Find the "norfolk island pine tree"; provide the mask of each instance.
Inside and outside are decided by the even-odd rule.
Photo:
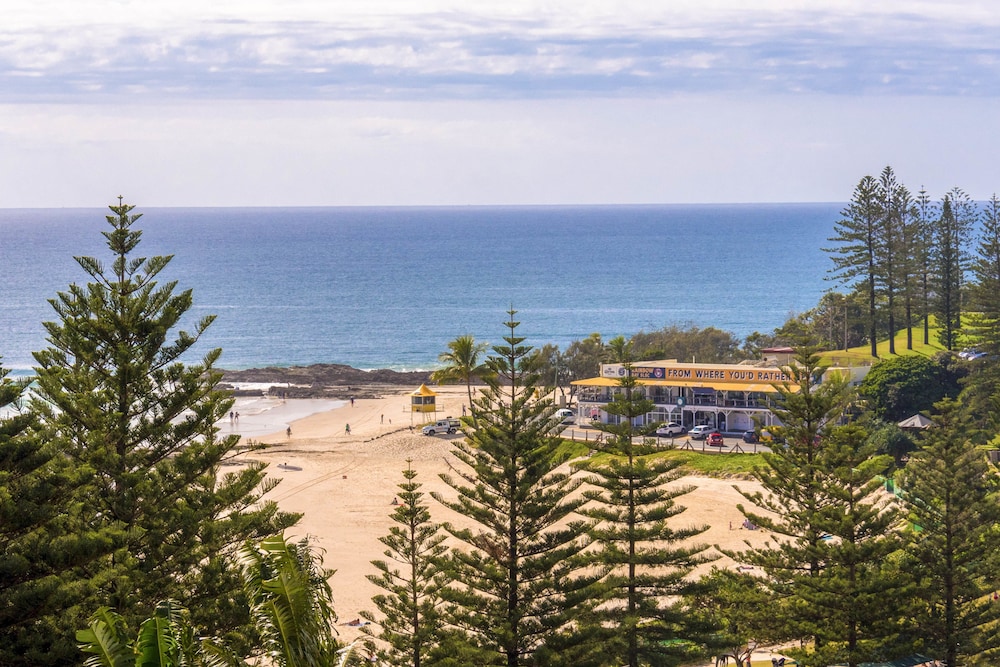
[[[179,328],[194,299],[190,290],[176,292],[176,282],[158,283],[157,277],[170,262],[171,256],[137,257],[134,253],[142,238],[130,205],[119,202],[106,218],[111,230],[102,232],[112,256],[108,267],[95,257],[75,258],[90,280],[87,285],[73,284],[50,301],[58,319],[44,323],[48,347],[35,353],[38,397],[31,404],[39,414],[42,430],[61,443],[61,455],[93,472],[90,481],[76,498],[95,529],[115,528],[124,531],[114,550],[76,575],[98,588],[88,607],[112,606],[131,623],[149,616],[156,601],[169,596],[191,609],[195,624],[216,635],[247,627],[248,620],[235,553],[246,540],[278,533],[295,523],[299,516],[279,511],[274,502],[260,500],[278,481],[265,478],[264,464],[251,462],[235,470],[223,471],[222,464],[235,455],[238,436],[219,438],[215,424],[229,411],[233,398],[216,387],[222,375],[214,366],[222,350],[209,350],[199,364],[187,365],[183,359],[214,319],[203,317],[190,332]]]
[[[462,544],[451,552],[447,575],[452,583],[442,591],[448,603],[447,621],[459,631],[462,641],[454,644],[469,656],[464,664],[512,666],[548,665],[572,649],[567,645],[569,631],[589,600],[587,587],[593,580],[578,574],[575,557],[586,545],[587,522],[572,519],[583,499],[570,496],[580,483],[558,471],[553,454],[561,441],[553,434],[558,425],[551,400],[536,398],[537,375],[533,371],[532,350],[517,333],[516,311],[510,310],[504,344],[495,346],[486,361],[486,386],[473,401],[472,414],[465,422],[467,438],[459,442],[453,453],[462,465],[454,475],[442,475],[442,479],[458,494],[454,499],[432,494],[439,502],[468,518],[475,526],[463,528],[446,523],[443,528]]]

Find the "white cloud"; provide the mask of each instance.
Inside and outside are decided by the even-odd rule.
[[[990,131],[1000,107],[1000,16],[991,0],[891,2],[887,0],[771,0],[754,4],[741,0],[547,0],[430,0],[174,0],[18,0],[5,4],[0,34],[0,206],[99,206],[121,192],[143,205],[250,205],[592,203],[844,200],[862,174],[892,163],[905,182],[939,192],[958,183],[979,198],[989,196],[1000,142]]]
[[[0,26],[0,84],[7,80],[10,100],[72,99],[99,88],[109,94],[182,92],[193,98],[375,99],[444,97],[499,98],[640,94],[663,97],[680,91],[807,92],[986,95],[1000,89],[1000,53],[993,37],[1000,19],[979,2],[948,3],[914,3],[901,13],[894,3],[840,2],[771,2],[752,8],[734,0],[659,3],[551,2],[540,8],[533,2],[260,2],[19,2],[9,21]],[[26,83],[25,73],[44,74]]]

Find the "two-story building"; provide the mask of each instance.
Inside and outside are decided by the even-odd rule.
[[[771,402],[776,393],[775,386],[788,382],[791,389],[797,391],[789,376],[771,359],[763,361],[728,364],[681,363],[675,360],[633,362],[631,372],[646,397],[655,403],[655,409],[637,420],[637,425],[659,422],[677,422],[689,430],[696,425],[706,425],[724,432],[739,432],[760,426],[765,427],[779,423],[770,410]],[[611,400],[627,370],[623,363],[601,364],[601,376],[572,382],[577,388],[577,410],[578,424],[596,420],[605,423],[618,419],[602,410]],[[825,374],[839,373],[858,383],[868,369],[830,368]]]

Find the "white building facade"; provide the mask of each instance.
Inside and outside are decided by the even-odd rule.
[[[736,433],[756,428],[779,424],[770,409],[777,392],[775,386],[786,386],[793,391],[799,390],[782,368],[762,364],[712,364],[682,363],[675,360],[637,362],[632,364],[631,373],[644,393],[655,405],[655,409],[635,421],[637,426],[661,422],[677,422],[688,430],[697,425],[706,425],[723,432]],[[618,416],[607,414],[602,408],[610,402],[627,370],[624,364],[601,364],[601,376],[572,382],[577,388],[577,423],[589,421],[614,422]],[[827,378],[831,373],[846,374],[852,382],[859,382],[868,368],[858,369],[827,369]]]

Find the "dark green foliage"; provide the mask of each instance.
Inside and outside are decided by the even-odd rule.
[[[923,345],[929,345],[929,336],[933,279],[932,253],[934,244],[935,208],[927,191],[921,188],[914,201],[914,212],[915,218],[912,234],[911,257],[916,268],[914,277],[914,288],[917,310],[921,313],[923,322]]]
[[[475,524],[470,529],[444,524],[445,529],[466,547],[453,552],[447,576],[455,583],[444,592],[450,601],[449,622],[462,633],[452,641],[475,660],[465,664],[515,666],[545,664],[537,654],[569,628],[586,596],[582,589],[589,582],[575,576],[574,556],[583,548],[588,525],[571,517],[583,500],[569,498],[579,483],[555,471],[554,453],[560,442],[553,434],[558,424],[551,401],[536,399],[537,375],[533,374],[532,350],[516,332],[515,312],[511,310],[503,345],[495,346],[487,361],[486,389],[473,401],[472,414],[465,424],[467,439],[459,443],[453,455],[464,465],[457,477],[441,476],[457,492],[457,498],[434,497]]]
[[[91,616],[87,628],[76,632],[80,652],[87,654],[86,667],[155,667],[178,666],[203,667],[243,667],[260,664],[262,656],[273,667],[329,667],[335,664],[360,665],[357,654],[348,649],[340,663],[342,651],[333,634],[334,615],[328,578],[334,573],[322,568],[319,557],[306,539],[292,544],[281,535],[275,535],[256,543],[248,542],[241,551],[242,573],[250,614],[261,643],[253,649],[254,659],[250,664],[218,639],[206,636],[193,621],[188,610],[171,599],[156,604],[150,617],[141,621],[135,633],[123,616],[104,606]]]
[[[923,448],[912,456],[902,476],[905,503],[915,528],[909,548],[920,591],[916,621],[926,642],[925,653],[942,660],[949,667],[964,664],[995,664],[1000,657],[1000,639],[996,632],[1000,605],[989,598],[1000,584],[997,572],[998,508],[993,475],[983,454],[969,441],[969,419],[955,401],[946,400],[937,405],[938,413],[932,416],[936,425],[927,431]]]
[[[684,361],[696,360],[703,363],[728,363],[740,359],[740,341],[730,333],[712,327],[700,328],[692,325],[683,328],[672,324],[656,331],[636,333],[631,339],[632,355],[633,360],[648,360],[674,358]]]
[[[905,431],[894,422],[883,422],[879,420],[873,420],[869,426],[870,432],[868,440],[874,446],[877,453],[882,454],[887,454],[893,457],[896,466],[901,467],[906,456],[916,449],[917,445],[914,439],[920,436],[912,432]]]
[[[892,168],[886,165],[878,179],[866,175],[855,188],[850,205],[842,212],[842,219],[835,224],[835,236],[829,239],[837,245],[826,249],[834,263],[832,278],[862,294],[866,312],[867,334],[873,358],[878,356],[876,346],[880,332],[884,330],[890,354],[895,354],[895,336],[897,329],[897,316],[902,313],[907,334],[907,349],[913,348],[912,329],[915,313],[921,310],[922,296],[927,295],[928,255],[930,240],[927,223],[921,216],[920,199],[914,200],[907,188],[898,182]]]
[[[75,647],[65,625],[74,605],[83,600],[89,588],[75,580],[75,570],[112,550],[115,534],[93,529],[73,496],[88,475],[86,468],[75,468],[58,453],[58,449],[38,433],[36,416],[28,409],[22,394],[27,382],[8,381],[6,369],[0,368],[0,409],[10,409],[12,414],[0,421],[0,665],[66,664],[74,659]]]
[[[734,555],[738,560],[759,567],[767,574],[776,596],[789,597],[795,593],[795,580],[801,576],[818,576],[821,566],[817,554],[823,535],[819,520],[822,468],[816,441],[827,434],[846,405],[846,388],[841,384],[817,385],[814,377],[820,370],[817,356],[801,356],[801,366],[792,366],[785,370],[794,380],[782,388],[774,410],[784,424],[785,445],[761,456],[766,463],[753,474],[765,489],[764,493],[743,493],[747,500],[766,512],[755,512],[740,505],[740,510],[756,525],[783,538],[778,542]],[[792,613],[784,619],[790,634],[804,638],[811,636],[811,623],[817,621],[814,609],[809,619]]]
[[[763,580],[753,575],[713,567],[712,571],[701,579],[698,586],[688,598],[692,613],[698,615],[706,624],[714,626],[717,630],[711,642],[715,655],[732,658],[736,667],[750,667],[753,654],[759,648],[791,639],[787,634],[780,621],[785,614],[779,612],[778,607],[783,604],[783,600],[773,595],[764,584]]]
[[[546,389],[560,389],[563,395],[565,394],[564,386],[570,378],[566,362],[557,345],[548,343],[533,351],[533,359],[534,369],[538,373],[542,387]]]
[[[283,535],[275,535],[256,542],[248,540],[240,551],[243,586],[254,628],[262,641],[261,651],[278,667],[326,667],[332,664],[340,647],[335,638],[334,624],[337,619],[328,580],[335,572],[322,567],[321,558],[306,538],[296,543],[287,541]]]
[[[977,316],[968,323],[968,334],[976,341],[978,348],[994,357],[1000,356],[1000,200],[995,193],[986,204],[981,216],[981,233],[976,255],[972,267],[976,279],[970,288],[970,301],[971,309]]]
[[[879,267],[880,263],[879,230],[883,215],[883,201],[878,180],[870,176],[864,176],[855,188],[849,205],[841,214],[843,218],[834,225],[835,236],[828,240],[838,245],[824,250],[830,254],[834,264],[831,277],[844,285],[861,290],[865,294],[868,330],[872,358],[878,356],[876,347],[878,322],[877,309]]]
[[[680,598],[691,589],[687,578],[694,566],[707,561],[704,545],[680,547],[675,544],[703,533],[705,526],[678,527],[670,521],[686,509],[675,501],[692,488],[667,485],[679,477],[679,461],[650,458],[651,447],[635,440],[634,420],[652,410],[653,403],[645,398],[631,372],[631,346],[619,337],[608,344],[626,368],[613,401],[603,409],[620,423],[602,426],[610,436],[602,450],[612,456],[604,463],[584,463],[580,467],[591,475],[587,482],[597,488],[584,492],[590,503],[580,511],[596,523],[591,533],[598,549],[590,555],[594,564],[608,573],[602,581],[604,593],[587,631],[600,648],[601,664],[644,665],[675,665],[691,658],[691,645],[676,640],[701,640],[701,629],[688,612]]]
[[[864,323],[864,310],[860,304],[862,300],[857,293],[846,295],[831,290],[823,295],[816,307],[791,317],[780,327],[769,334],[753,332],[745,339],[742,351],[745,358],[752,359],[760,358],[764,348],[782,346],[793,346],[804,339],[815,340],[822,349],[846,349],[860,345],[866,340],[866,331]]]
[[[606,355],[601,335],[597,333],[593,333],[586,338],[572,342],[566,349],[562,357],[565,364],[568,379],[572,381],[597,376],[600,372],[600,366]],[[576,388],[571,387],[571,394]]]
[[[441,353],[438,359],[446,365],[432,374],[433,379],[440,384],[452,382],[461,382],[466,384],[470,408],[472,401],[472,394],[471,385],[474,378],[481,377],[488,371],[480,362],[480,358],[487,348],[487,343],[477,343],[472,335],[465,334],[448,343],[448,351]]]
[[[882,199],[882,218],[879,228],[878,240],[879,258],[877,269],[880,297],[884,299],[890,355],[895,353],[896,316],[901,296],[905,302],[908,336],[908,349],[912,349],[912,335],[909,328],[910,320],[911,275],[917,270],[913,260],[913,242],[915,238],[915,219],[913,201],[907,188],[898,182],[891,167],[885,166],[879,178],[879,193]]]
[[[193,300],[190,290],[175,293],[175,283],[157,284],[157,277],[171,257],[135,257],[142,232],[132,228],[139,216],[130,215],[131,205],[111,206],[110,231],[103,232],[112,256],[109,268],[92,256],[76,258],[92,282],[85,285],[74,284],[51,301],[58,320],[45,323],[49,347],[35,354],[39,400],[33,402],[44,432],[77,468],[91,473],[75,501],[92,530],[121,529],[123,538],[110,555],[78,573],[79,580],[98,589],[88,608],[106,605],[116,608],[130,625],[150,615],[156,599],[174,598],[190,608],[196,624],[218,635],[247,623],[238,571],[232,566],[237,548],[246,540],[272,534],[294,524],[298,517],[278,511],[276,504],[259,500],[276,482],[265,480],[264,464],[252,463],[227,471],[221,465],[235,454],[238,435],[219,439],[215,425],[229,410],[232,398],[215,388],[222,374],[213,367],[221,350],[211,350],[199,364],[187,365],[181,360],[213,320],[206,316],[190,332],[178,329]]]
[[[864,433],[852,427],[835,427],[851,399],[847,386],[837,375],[818,384],[824,370],[815,354],[803,347],[792,366],[783,369],[793,380],[780,388],[774,411],[784,425],[785,445],[761,456],[767,464],[754,472],[765,492],[743,494],[760,512],[740,508],[753,523],[777,535],[767,546],[732,555],[739,560],[762,568],[775,595],[787,601],[775,609],[787,614],[781,619],[788,634],[813,641],[812,650],[819,661],[832,655],[851,660],[891,644],[898,630],[880,603],[880,596],[905,584],[892,573],[883,571],[885,556],[895,548],[889,528],[893,525],[893,514],[877,502],[875,492],[880,483],[874,476],[888,466],[888,457],[874,457],[874,446],[866,442]]]
[[[986,438],[976,437],[977,441],[990,439],[997,430],[994,416],[996,412],[995,397],[1000,395],[1000,366],[997,362],[1000,357],[1000,199],[993,195],[982,212],[980,241],[973,265],[975,280],[969,290],[971,313],[965,317],[966,333],[985,357],[970,361],[971,371],[966,390],[962,397],[980,428],[988,431]]]
[[[859,389],[860,395],[866,399],[868,408],[876,418],[891,422],[898,422],[917,413],[930,410],[934,403],[946,397],[956,397],[960,390],[961,371],[949,363],[950,355],[942,355],[932,358],[915,355],[906,355],[882,360],[875,364],[864,378]]]
[[[365,626],[363,632],[381,640],[381,644],[370,644],[380,662],[393,667],[429,667],[438,663],[431,657],[439,649],[445,630],[440,607],[442,600],[439,592],[447,580],[441,570],[441,561],[447,550],[443,543],[445,536],[433,522],[418,483],[414,481],[417,473],[409,466],[403,473],[406,481],[399,485],[398,505],[391,517],[397,525],[391,527],[389,534],[379,539],[387,548],[384,554],[387,560],[377,560],[372,562],[379,572],[375,575],[368,575],[368,579],[387,593],[374,596],[373,602],[382,614],[381,620],[369,612],[361,611],[362,617],[382,627],[377,634]]]
[[[76,636],[81,651],[88,655],[83,664],[87,667],[150,667],[174,665],[185,665],[193,667],[245,667],[246,663],[215,638],[200,636],[191,623],[189,612],[172,600],[164,600],[157,604],[151,617],[143,621],[134,639],[123,617],[105,606],[92,615],[87,629],[77,631]]]
[[[909,578],[892,558],[902,547],[900,511],[893,500],[880,493],[883,486],[882,475],[892,463],[890,456],[876,454],[875,445],[867,440],[865,432],[856,426],[832,428],[819,444],[819,469],[817,491],[818,510],[812,521],[824,534],[824,539],[805,549],[808,558],[822,564],[817,573],[793,578],[793,607],[808,610],[805,616],[817,619],[811,634],[819,640],[811,659],[818,664],[846,664],[853,667],[865,661],[908,654],[910,646],[899,646],[901,636],[906,636],[905,613],[898,602],[914,594]]]
[[[934,228],[934,242],[931,255],[933,297],[932,307],[939,329],[939,342],[948,350],[956,349],[962,322],[962,292],[969,261],[967,248],[972,227],[976,218],[975,207],[967,194],[959,188],[954,188],[943,197],[940,212],[940,216]]]

